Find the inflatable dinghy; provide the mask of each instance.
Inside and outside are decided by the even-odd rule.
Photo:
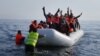
[[[78,30],[75,32],[70,33],[70,36],[68,36],[55,30],[56,29],[38,29],[38,32],[39,34],[45,36],[41,38],[38,40],[38,45],[46,45],[59,46],[68,46],[68,47],[73,45],[83,36],[84,32],[82,30]]]

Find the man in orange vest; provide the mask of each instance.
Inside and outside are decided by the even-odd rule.
[[[24,37],[22,35],[21,30],[18,30],[18,31],[16,35],[16,45],[21,45],[24,41]]]

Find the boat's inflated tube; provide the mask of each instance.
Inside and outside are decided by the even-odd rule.
[[[38,29],[39,34],[44,36],[44,37],[39,39],[38,44],[43,45],[48,45],[61,46],[71,46],[75,44],[80,38],[81,37],[82,37],[84,32],[81,30],[77,30],[77,31],[70,34],[70,36],[68,36],[53,29]]]

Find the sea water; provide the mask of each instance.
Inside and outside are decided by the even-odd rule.
[[[35,52],[31,55],[34,56],[99,56],[100,54],[100,23],[99,23],[100,21],[80,21],[81,27],[84,31],[85,33],[83,37],[73,46],[68,48],[66,47],[36,47]],[[31,23],[31,21],[29,20],[23,20],[7,19],[0,19],[0,56],[29,56],[26,52],[25,54],[24,45],[20,46],[16,46],[15,43],[15,36],[17,32],[17,30],[21,30],[23,35],[26,37],[28,33],[29,26]]]

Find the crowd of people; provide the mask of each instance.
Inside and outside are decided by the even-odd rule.
[[[46,14],[45,9],[45,7],[41,8],[43,9],[43,13],[46,19],[46,21],[41,21],[38,23],[37,24],[37,20],[32,21],[32,24],[30,26],[29,32],[32,30],[40,29],[47,28],[51,28],[55,29],[60,32],[62,33],[66,33],[64,34],[68,35],[72,32],[74,32],[78,29],[80,29],[80,25],[78,21],[78,18],[83,14],[81,13],[80,15],[76,16],[73,15],[72,10],[69,10],[69,8],[67,8],[67,12],[63,15],[62,14],[62,10],[58,9],[56,13],[54,15],[50,13]],[[60,16],[58,14],[59,12]]]
[[[78,21],[78,18],[83,14],[81,13],[80,15],[76,16],[73,15],[72,10],[71,11],[68,7],[67,10],[67,11],[63,16],[62,11],[63,10],[58,9],[56,13],[54,15],[50,13],[46,14],[45,9],[45,7],[42,8],[43,12],[43,13],[46,19],[46,21],[41,21],[38,23],[37,24],[37,20],[33,20],[29,27],[29,33],[26,40],[25,41],[25,50],[28,51],[34,51],[34,46],[35,48],[38,39],[40,35],[39,34],[37,31],[37,29],[41,29],[50,28],[54,29],[62,33],[64,33],[69,36],[70,33],[73,32],[74,32],[78,29],[80,29],[80,25]],[[19,41],[16,41],[16,44],[19,44],[19,42],[24,40],[23,36],[22,35],[20,30],[19,29],[17,36],[16,34],[16,39]],[[59,12],[60,15],[58,15]]]
[[[67,12],[63,15],[62,14],[62,10],[58,9],[56,13],[54,15],[50,13],[46,14],[45,9],[45,7],[41,8],[43,9],[43,13],[46,19],[46,21],[49,26],[49,28],[53,28],[59,31],[59,32],[66,33],[66,35],[68,35],[72,32],[76,31],[76,29],[80,29],[80,25],[78,21],[78,18],[83,14],[81,13],[80,15],[76,16],[73,15],[72,10],[69,10],[69,8],[67,8]],[[60,16],[57,14],[60,13]]]
[[[54,15],[50,13],[46,14],[45,9],[45,7],[41,8],[43,9],[43,13],[46,19],[46,21],[41,21],[38,23],[37,24],[37,20],[32,21],[32,24],[30,26],[29,32],[32,30],[34,30],[46,28],[52,28],[62,33],[64,33],[69,36],[70,33],[73,32],[74,32],[78,29],[80,29],[80,25],[78,21],[78,18],[83,14],[81,13],[80,15],[76,16],[73,15],[72,10],[69,10],[69,8],[67,8],[67,12],[63,15],[62,14],[62,10],[58,9],[56,13]],[[58,14],[59,12],[60,16]]]

